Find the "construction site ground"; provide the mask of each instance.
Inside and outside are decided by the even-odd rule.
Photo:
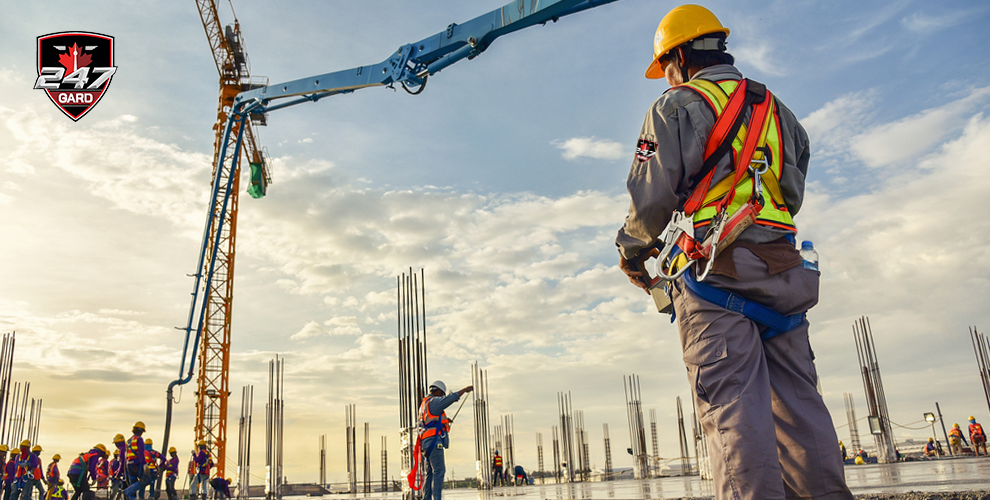
[[[984,456],[953,459],[928,460],[890,464],[847,465],[845,469],[847,483],[857,499],[868,500],[990,500],[990,459]],[[481,492],[471,489],[444,489],[443,498],[449,500],[498,500],[511,497],[515,500],[588,499],[700,499],[713,498],[712,483],[694,476],[638,480],[500,487],[492,491]],[[372,493],[332,495],[340,498],[400,500],[400,493]]]

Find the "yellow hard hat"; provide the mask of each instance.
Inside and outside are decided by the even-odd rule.
[[[957,423],[956,423],[952,425],[954,426],[952,427],[957,428],[961,426]]]
[[[57,461],[58,460],[62,459],[61,458],[59,454],[54,454],[56,455],[53,455],[52,459]]]
[[[126,440],[124,436],[118,432],[113,439],[113,443],[115,443],[122,442]]]
[[[202,440],[202,439],[197,442],[198,446],[206,446],[207,444],[206,440]]]
[[[19,448],[14,448],[16,449],[11,450],[10,454],[13,455],[21,454]]]
[[[146,438],[148,439],[144,439],[144,444],[147,445],[153,445],[152,439],[150,438]]]
[[[22,447],[30,447],[31,445],[31,441],[26,439],[22,441],[20,445]]]
[[[137,421],[133,426],[134,428],[138,428],[142,430],[146,430],[146,427],[143,421]]]
[[[728,37],[730,30],[722,25],[713,13],[704,7],[697,5],[683,5],[673,9],[661,20],[655,33],[653,61],[646,71],[645,76],[651,79],[659,79],[665,76],[658,60],[673,49],[687,42],[704,35],[714,33],[723,33]]]
[[[975,417],[971,415],[968,420],[973,421],[975,420]]]
[[[6,446],[8,445],[0,445],[0,452],[5,452],[9,451],[9,448]]]
[[[168,451],[168,453],[177,453],[177,449],[174,447],[170,447]]]
[[[32,452],[39,452],[43,451],[42,447],[40,445],[36,445],[32,448]]]
[[[932,442],[934,441],[933,438],[928,438],[928,442]]]
[[[104,455],[105,456],[107,452],[107,448],[101,443],[98,444],[94,446],[94,448],[102,452]]]

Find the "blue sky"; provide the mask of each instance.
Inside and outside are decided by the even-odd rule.
[[[609,422],[613,441],[626,442],[621,375],[641,375],[645,408],[659,409],[661,456],[677,452],[674,397],[688,398],[675,330],[618,271],[612,241],[628,207],[624,183],[644,112],[667,84],[643,79],[657,22],[675,3],[623,0],[499,39],[476,60],[459,62],[433,78],[421,96],[376,87],[272,113],[260,139],[272,155],[274,182],[265,200],[241,198],[231,388],[253,383],[264,394],[267,362],[276,352],[286,356],[288,479],[316,480],[317,435],[326,433],[339,454],[329,457],[331,479],[343,480],[343,407],[353,402],[373,432],[396,444],[394,277],[410,267],[426,269],[431,373],[457,388],[469,383],[469,364],[476,360],[491,373],[493,414],[515,415],[519,463],[535,468],[535,432],[549,444],[558,391],[572,390],[574,408],[584,410],[594,464],[603,466],[600,425]],[[181,338],[173,327],[184,323],[208,190],[218,76],[193,2],[78,2],[10,5],[0,23],[0,170],[0,281],[0,331],[18,331],[15,378],[32,381],[32,393],[46,400],[41,444],[55,452],[72,454],[144,420],[160,440],[165,386],[176,374]],[[845,424],[842,392],[854,394],[861,417],[866,411],[851,333],[854,319],[870,315],[894,422],[915,423],[939,401],[949,424],[972,414],[988,420],[966,326],[988,324],[986,301],[990,280],[988,242],[990,63],[982,38],[990,13],[986,2],[779,2],[706,3],[732,32],[728,45],[746,76],[765,82],[800,118],[812,137],[813,151],[806,203],[795,221],[823,256],[822,303],[809,314],[824,395],[838,427]],[[289,2],[279,5],[241,0],[235,4],[254,74],[281,81],[380,62],[397,48],[501,6],[500,2]],[[35,37],[63,30],[93,31],[115,36],[118,71],[101,103],[75,124],[35,89]],[[458,477],[473,469],[470,426],[464,421],[454,435],[450,458]],[[188,387],[174,429],[180,444],[191,440],[192,400]],[[896,429],[904,437],[927,437],[924,430]]]

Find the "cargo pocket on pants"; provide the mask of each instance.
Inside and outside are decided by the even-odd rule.
[[[698,400],[710,406],[720,406],[728,403],[738,398],[740,391],[738,382],[733,374],[729,373],[727,357],[726,340],[724,335],[718,335],[698,340],[684,349],[683,360],[687,368],[689,380],[694,386]]]

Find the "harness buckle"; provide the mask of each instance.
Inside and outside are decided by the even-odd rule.
[[[674,281],[684,274],[693,264],[696,260],[691,260],[674,273],[668,274],[664,271],[664,267],[668,265],[668,261],[672,252],[682,235],[686,235],[690,238],[693,238],[694,228],[693,220],[681,211],[674,211],[670,220],[667,226],[661,234],[661,239],[663,243],[663,248],[657,258],[655,283],[651,284],[650,289],[656,287],[664,281]]]

